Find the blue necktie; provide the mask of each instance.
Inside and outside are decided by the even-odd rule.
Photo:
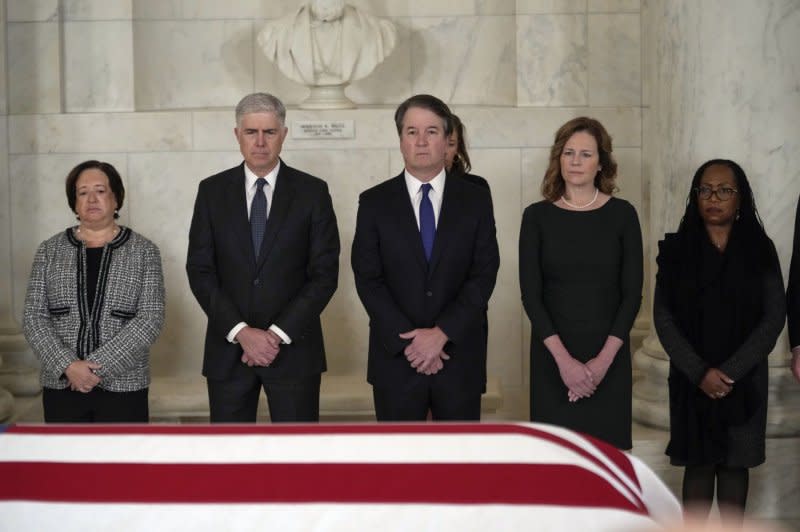
[[[420,233],[425,254],[427,260],[430,261],[436,230],[434,212],[432,203],[428,195],[432,187],[428,182],[421,186],[422,194],[419,210]]]
[[[267,217],[267,201],[263,189],[267,181],[263,178],[257,178],[256,183],[257,189],[252,201],[250,215],[251,234],[255,257],[258,258],[261,245],[264,236]]]

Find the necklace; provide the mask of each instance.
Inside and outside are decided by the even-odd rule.
[[[576,205],[570,202],[562,194],[561,199],[565,204],[574,209],[579,210],[587,208],[593,204],[594,204],[598,197],[599,193],[599,189],[595,187],[595,193],[593,199],[584,205]]]
[[[80,225],[74,230],[79,240],[88,241],[88,237],[82,234]],[[115,225],[113,229],[109,238],[104,241],[108,242],[112,241],[116,236],[119,231],[119,227]]]

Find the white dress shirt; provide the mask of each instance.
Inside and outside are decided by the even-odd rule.
[[[446,174],[443,168],[440,173],[428,182],[432,187],[428,194],[428,196],[432,204],[434,213],[435,225],[438,227],[439,216],[441,208],[444,191]],[[419,215],[419,209],[422,198],[422,193],[421,186],[426,183],[420,180],[405,170],[404,173],[405,181],[417,223],[418,229],[420,224]]]
[[[246,206],[249,219],[252,202],[257,190],[256,182],[259,177],[244,163],[246,203]],[[280,159],[274,169],[263,177],[267,182],[262,189],[267,201],[267,219],[272,206],[272,200],[280,167]],[[240,322],[231,329],[226,338],[231,343],[238,343],[235,336],[243,329],[249,325],[245,322]],[[284,344],[291,344],[291,338],[282,330],[277,325],[273,324],[268,328],[276,333],[281,339]]]

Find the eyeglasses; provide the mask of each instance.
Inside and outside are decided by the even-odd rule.
[[[706,186],[695,187],[694,191],[701,200],[709,200],[715,194],[719,201],[729,201],[734,195],[738,193],[738,190],[730,187],[721,187],[716,189]]]

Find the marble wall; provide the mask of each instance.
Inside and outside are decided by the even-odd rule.
[[[348,87],[347,94],[360,108],[346,111],[301,111],[292,107],[305,98],[308,90],[288,80],[263,57],[254,39],[263,21],[284,15],[301,3],[295,0],[233,0],[223,3],[201,0],[5,0],[8,92],[8,194],[10,206],[10,271],[2,277],[11,287],[11,313],[20,319],[32,254],[40,241],[74,222],[61,190],[63,177],[71,166],[87,158],[107,159],[121,170],[128,192],[121,220],[155,241],[162,250],[168,292],[167,325],[153,352],[154,376],[199,376],[204,318],[189,290],[184,271],[188,227],[198,180],[241,161],[233,135],[233,106],[243,94],[257,90],[273,91],[289,105],[288,126],[299,120],[353,119],[356,133],[354,139],[308,140],[289,138],[284,147],[284,161],[328,180],[342,238],[340,287],[323,316],[332,374],[365,374],[367,320],[355,293],[349,259],[358,193],[403,168],[392,118],[396,104],[416,92],[430,92],[449,102],[465,121],[475,173],[485,176],[492,186],[502,260],[497,287],[490,303],[490,373],[500,378],[514,418],[527,418],[526,392],[529,325],[521,308],[517,276],[517,241],[522,209],[540,197],[538,189],[554,131],[568,119],[586,113],[600,118],[612,133],[620,168],[619,193],[637,207],[647,232],[649,203],[647,180],[642,177],[642,32],[639,0],[509,0],[448,2],[441,0],[351,0],[354,5],[390,19],[398,26],[399,41],[393,54],[368,77]]]

